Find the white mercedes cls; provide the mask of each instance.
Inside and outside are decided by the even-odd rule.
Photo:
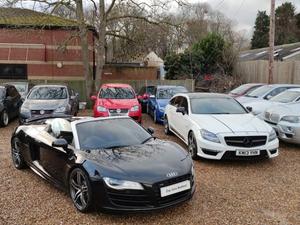
[[[204,158],[220,160],[220,159],[251,158],[272,158],[278,155],[279,142],[276,136],[274,129],[266,123],[257,118],[246,110],[246,109],[230,96],[221,94],[205,93],[187,93],[174,95],[169,104],[166,106],[164,122],[166,134],[173,133],[185,142],[194,160],[199,156]]]

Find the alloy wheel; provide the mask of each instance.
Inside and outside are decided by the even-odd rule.
[[[169,135],[171,133],[170,130],[168,121],[167,117],[165,117],[164,122],[164,130],[165,134]]]
[[[190,154],[193,159],[196,159],[197,157],[197,145],[195,137],[193,133],[194,132],[191,132],[188,137],[188,149]]]
[[[2,115],[2,124],[3,126],[7,126],[9,121],[9,117],[6,111],[4,111]]]
[[[90,193],[89,188],[88,179],[84,173],[81,169],[75,169],[71,174],[69,182],[70,188],[70,194],[73,202],[76,208],[81,211],[85,211],[89,208],[90,202]]]
[[[12,146],[11,153],[13,163],[15,167],[15,168],[19,169],[23,169],[25,166],[26,165],[21,153],[20,148],[20,143],[18,139],[19,138],[14,138],[12,142]]]

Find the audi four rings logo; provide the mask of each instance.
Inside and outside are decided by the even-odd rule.
[[[169,178],[177,176],[179,174],[176,172],[169,172],[171,173],[167,173],[166,176]]]

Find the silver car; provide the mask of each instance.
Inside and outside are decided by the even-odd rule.
[[[291,103],[283,105],[277,106],[272,107],[267,109],[261,116],[262,119],[269,124],[274,128],[279,138],[280,139],[287,142],[300,144],[300,104],[299,102],[297,103]]]

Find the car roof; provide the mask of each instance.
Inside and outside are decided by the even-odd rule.
[[[67,85],[53,84],[43,84],[41,85],[35,85],[34,88],[39,87],[67,87]]]
[[[121,87],[126,88],[132,88],[129,84],[115,83],[108,83],[101,85],[101,88],[105,88],[106,86],[106,88],[113,87],[118,87],[123,88]]]
[[[298,84],[268,84],[270,85],[265,85],[267,86],[274,87],[272,88],[281,87],[300,87],[300,85]]]
[[[157,85],[157,88],[170,88],[181,87],[186,88],[184,86],[180,85]]]
[[[300,87],[298,88],[292,88],[285,91],[287,92],[292,91],[296,92],[300,92]]]
[[[177,96],[185,96],[191,99],[204,98],[226,98],[230,99],[233,97],[230,97],[230,96],[226,94],[214,93],[195,92],[191,92],[187,93],[181,93],[174,95],[174,97]]]

